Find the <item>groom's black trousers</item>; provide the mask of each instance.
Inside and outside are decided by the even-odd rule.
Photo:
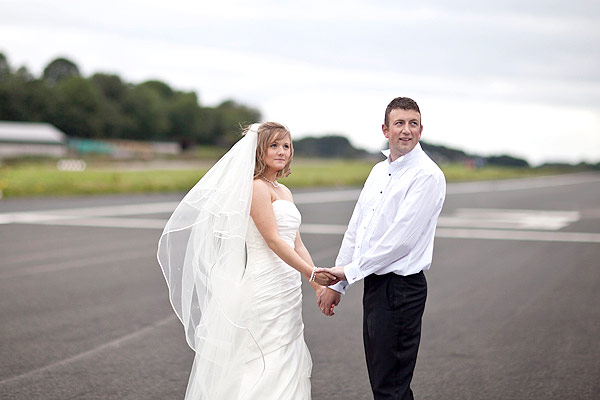
[[[427,284],[424,273],[402,276],[391,273],[383,275],[371,275],[365,278],[363,304],[363,336],[369,377],[375,400],[403,400],[414,399],[410,385],[416,362],[421,333],[421,323],[427,295]]]

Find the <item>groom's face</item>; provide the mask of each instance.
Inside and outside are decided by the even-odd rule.
[[[412,151],[420,139],[422,131],[421,118],[420,113],[414,110],[394,109],[390,112],[388,119],[388,125],[383,124],[382,129],[385,137],[388,139],[392,161]]]

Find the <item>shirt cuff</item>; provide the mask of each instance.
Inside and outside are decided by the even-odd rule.
[[[346,277],[348,282],[350,285],[362,279],[363,279],[362,271],[359,269],[358,262],[354,261],[349,264],[345,266],[344,267],[344,273]]]
[[[345,294],[346,289],[348,285],[349,284],[345,281],[341,281],[333,285],[329,286],[329,288],[338,292],[342,294]]]

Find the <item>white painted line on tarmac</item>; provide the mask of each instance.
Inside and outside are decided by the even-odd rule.
[[[122,205],[80,208],[46,210],[25,212],[5,213],[0,214],[0,224],[15,223],[32,223],[48,221],[48,222],[81,217],[96,217],[109,216],[132,215],[143,215],[165,213],[172,213],[178,203],[176,202],[163,202],[161,203],[150,203],[130,205]]]
[[[575,242],[580,243],[600,243],[600,234],[596,233],[568,232],[527,231],[523,230],[493,229],[471,229],[449,228],[439,228],[438,226],[435,237],[445,238],[468,239],[483,239],[504,240],[527,241]],[[314,223],[305,231],[301,225],[300,233],[304,234],[334,234],[341,235],[345,232],[346,226],[342,225],[326,225],[322,227]]]
[[[4,385],[10,384],[31,378],[34,378],[39,375],[48,371],[59,368],[97,354],[110,349],[117,349],[124,343],[130,340],[135,339],[146,334],[151,331],[161,326],[171,322],[176,316],[174,314],[157,321],[153,324],[137,330],[131,333],[127,334],[101,345],[84,352],[77,354],[73,356],[27,372],[21,374],[10,378],[5,379],[0,381],[0,387]]]
[[[300,225],[300,232],[310,234],[339,234],[343,235],[347,229],[347,225],[322,224],[314,224],[304,223]]]
[[[484,228],[503,229],[544,230],[559,230],[580,219],[581,215],[576,211],[535,210],[511,209],[460,208],[459,208],[451,214],[444,214],[439,217],[438,223],[438,227]]]
[[[160,214],[171,214],[180,202],[160,202],[158,203],[148,203],[76,208],[4,213],[0,213],[0,224],[19,223],[33,223],[45,221],[55,221],[80,217],[93,217]],[[491,181],[459,183],[452,183],[447,185],[447,194],[458,194],[516,190],[600,182],[600,174],[570,174],[557,176]],[[336,202],[353,202],[357,200],[360,193],[359,189],[323,192],[315,192],[299,193],[294,196],[296,204],[320,204]]]
[[[445,238],[470,239],[483,239],[504,240],[527,241],[577,242],[578,243],[600,243],[600,234],[596,233],[568,232],[557,232],[497,229],[471,229],[449,228],[442,228],[438,227],[436,231],[436,237]],[[303,234],[331,234],[342,235],[346,229],[346,225],[328,225],[309,224],[306,230],[301,226],[300,232]]]
[[[518,240],[593,243],[600,243],[600,234],[596,233],[531,231],[512,229],[467,229],[438,227],[435,237],[450,238],[474,239]],[[163,229],[165,221],[144,219],[128,219],[91,218],[76,220],[63,220],[52,222],[45,222],[41,224],[54,225],[121,228],[152,229]],[[347,225],[319,224],[302,224],[299,231],[303,234],[336,235],[343,235],[346,230]]]
[[[596,233],[568,232],[551,232],[533,231],[511,230],[466,229],[446,228],[438,228],[436,231],[436,237],[445,238],[468,239],[508,240],[519,241],[539,241],[562,242],[587,243],[600,243],[600,234]]]
[[[37,222],[37,224],[48,225],[72,226],[95,227],[122,228],[158,229],[164,229],[167,220],[153,219],[131,218],[120,218],[102,217],[100,218],[80,218],[66,219],[48,220]]]
[[[501,191],[523,190],[548,187],[564,186],[578,184],[596,183],[600,181],[600,174],[594,173],[583,173],[579,174],[570,174],[550,176],[501,180],[455,183],[447,184],[447,194],[462,194],[481,193]]]
[[[115,264],[126,265],[130,262],[148,257],[148,252],[139,249],[131,251],[121,251],[94,256],[88,256],[84,258],[76,258],[69,260],[50,263],[46,264],[42,262],[32,266],[22,267],[12,270],[4,271],[0,271],[0,279],[20,278],[21,277],[32,276],[43,273],[63,271],[65,270],[82,268],[94,266],[102,266]]]
[[[62,225],[102,226],[100,221],[90,222],[90,225],[86,225],[82,222],[78,223],[84,217],[112,217],[130,215],[171,214],[175,209],[179,202],[161,202],[157,203],[136,204],[92,207],[47,210],[7,213],[0,213],[0,224],[21,223],[45,223],[50,224],[54,223]],[[296,195],[294,200],[298,204],[310,204],[336,202],[355,201],[358,197],[360,190],[345,190],[341,191],[310,193],[303,193]],[[108,222],[106,226],[112,226]],[[164,220],[162,228],[166,222]],[[149,221],[148,225],[153,225]],[[65,221],[71,220],[70,223]]]
[[[327,192],[299,193],[294,195],[294,202],[298,204],[315,204],[337,202],[354,202],[358,199],[361,189],[355,189],[353,190],[344,190]]]
[[[474,219],[469,220],[449,217],[440,217],[436,236],[446,238],[479,239],[549,241],[563,242],[600,243],[600,234],[596,233],[566,232],[555,231],[551,232],[528,230],[523,230],[524,227],[534,227],[547,230],[558,229],[564,226],[563,218],[576,220],[576,214],[557,214],[560,218],[559,223],[554,219],[547,220],[543,219],[530,220],[520,224],[513,222],[478,222]],[[155,219],[127,218],[110,218],[106,217],[86,218],[69,217],[62,219],[41,218],[37,220],[33,219],[22,219],[20,223],[47,225],[118,228],[151,229],[161,230],[167,221]],[[347,225],[331,224],[313,224],[307,223],[301,225],[300,232],[304,234],[337,235],[343,235],[346,230]],[[469,228],[503,228],[501,229],[462,229]]]

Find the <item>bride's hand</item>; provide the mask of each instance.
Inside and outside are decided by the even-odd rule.
[[[322,273],[326,273],[336,278],[336,281],[333,283],[336,283],[342,280],[347,280],[344,272],[344,268],[341,266],[334,266],[336,267],[328,268],[316,268],[315,273],[316,271],[316,274]]]
[[[327,286],[332,285],[340,281],[339,280],[339,279],[329,273],[325,271],[321,271],[315,273],[314,281],[318,284],[322,286]]]

